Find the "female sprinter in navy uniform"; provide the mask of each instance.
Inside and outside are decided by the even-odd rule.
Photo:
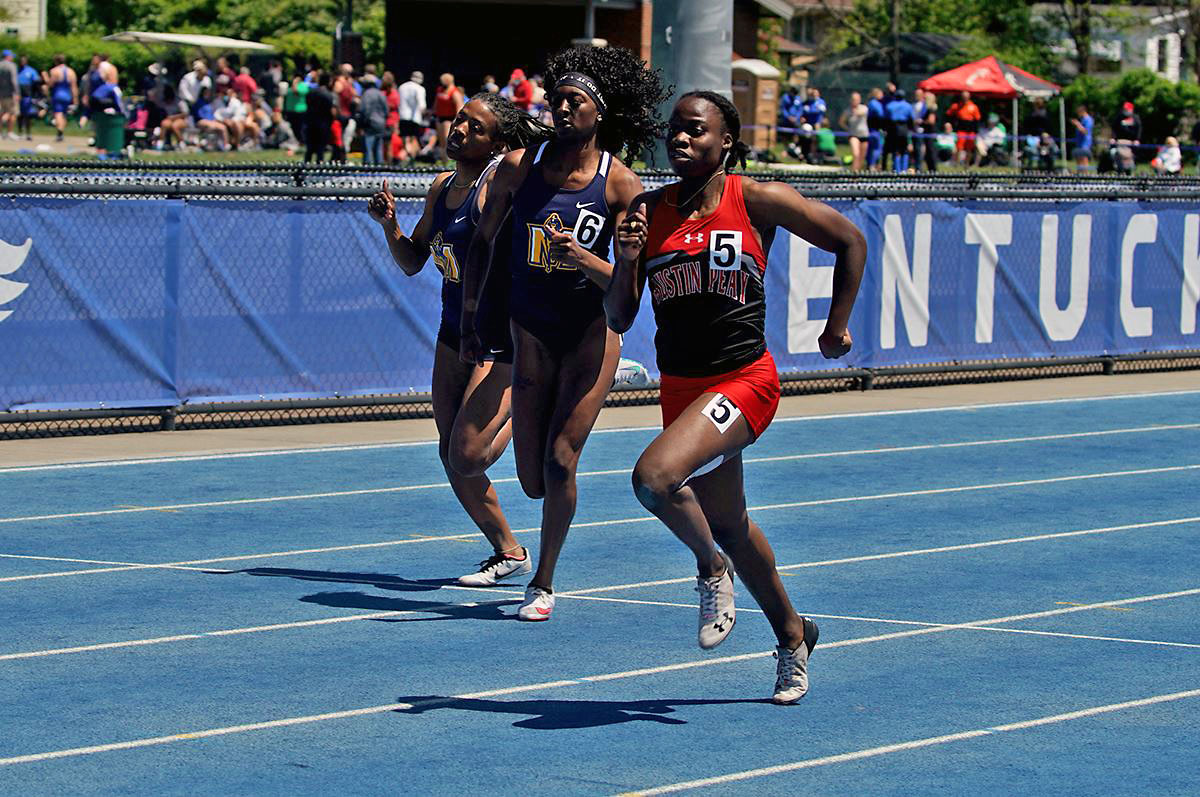
[[[441,322],[435,350],[432,393],[435,420],[439,434],[439,452],[447,475],[458,500],[492,545],[495,554],[481,563],[479,570],[458,579],[465,586],[492,586],[502,579],[527,573],[531,570],[528,552],[515,540],[485,470],[501,455],[512,433],[509,423],[512,350],[506,302],[507,284],[502,280],[491,281],[476,321],[487,350],[476,365],[463,363],[459,357],[463,288],[461,268],[501,153],[546,139],[552,132],[501,96],[484,93],[472,98],[455,116],[447,142],[447,152],[457,163],[456,171],[438,174],[426,198],[423,213],[411,236],[405,236],[397,224],[394,198],[386,186],[369,200],[368,211],[382,226],[393,258],[407,276],[416,275],[431,255],[443,277]]]
[[[510,210],[512,227],[510,308],[515,349],[512,396],[513,436],[518,476],[527,496],[544,499],[538,566],[517,615],[522,620],[548,620],[554,608],[553,573],[576,507],[575,477],[579,456],[613,381],[619,355],[619,337],[606,327],[602,298],[613,269],[607,258],[613,230],[642,188],[637,176],[614,156],[624,151],[630,159],[653,144],[661,126],[655,112],[665,93],[657,75],[630,51],[615,47],[581,47],[552,55],[547,65],[548,101],[557,132],[551,142],[506,156],[491,185],[466,268],[463,322],[463,358],[476,362],[481,345],[469,334],[475,311],[473,299],[489,263],[497,231]]]
[[[700,608],[699,645],[710,649],[724,640],[735,623],[732,579],[734,566],[768,618],[778,639],[775,703],[794,703],[808,690],[807,661],[819,633],[814,622],[795,613],[778,575],[772,550],[759,527],[746,516],[741,451],[762,435],[777,409],[780,390],[775,364],[765,346],[764,270],[777,226],[836,255],[831,310],[818,346],[825,357],[834,359],[848,352],[852,343],[847,325],[864,267],[867,244],[857,227],[828,206],[805,199],[785,183],[760,183],[725,171],[746,158],[737,110],[726,98],[711,92],[690,92],[676,103],[667,131],[668,159],[681,181],[638,197],[617,231],[619,257],[605,301],[610,327],[622,333],[633,323],[644,285],[649,282],[658,330],[656,340],[664,431],[640,457],[633,474],[634,491],[641,503],[664,522],[696,555]]]

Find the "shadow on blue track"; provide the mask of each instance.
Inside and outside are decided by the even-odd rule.
[[[284,577],[298,580],[334,583],[364,584],[387,590],[416,592],[433,591],[445,586],[456,584],[457,580],[452,578],[434,579],[408,579],[398,576],[382,574],[310,570],[283,568],[251,568],[231,572],[221,571],[207,571],[213,574],[224,575],[244,574],[253,576]]]
[[[299,601],[337,608],[351,608],[375,611],[396,611],[425,613],[438,616],[403,618],[374,618],[379,622],[419,622],[452,619],[496,620],[516,620],[516,615],[502,613],[501,607],[521,604],[520,600],[511,598],[472,605],[439,603],[373,596],[360,592],[326,592],[301,597]]]
[[[453,709],[475,712],[520,715],[529,715],[528,719],[517,720],[512,727],[541,730],[561,730],[597,727],[644,721],[667,725],[687,725],[687,720],[664,715],[674,714],[677,707],[759,703],[770,704],[769,699],[703,699],[608,701],[586,700],[528,700],[510,701],[432,696],[397,697],[397,702],[412,704],[412,708],[395,710],[401,714],[420,714],[437,709]]]

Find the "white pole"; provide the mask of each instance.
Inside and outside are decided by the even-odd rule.
[[[1019,131],[1018,108],[1018,99],[1019,95],[1014,95],[1013,100],[1012,128],[1013,132],[1013,164],[1019,168]]]

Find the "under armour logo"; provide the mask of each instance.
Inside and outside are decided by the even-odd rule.
[[[0,275],[7,275],[13,273],[23,265],[27,257],[33,241],[28,237],[22,245],[14,245],[0,240]],[[0,278],[0,305],[13,301],[24,292],[29,284]],[[4,320],[13,313],[9,310],[0,310],[0,321]]]
[[[728,612],[724,612],[720,620],[713,624],[714,629],[719,632],[724,632],[727,628],[731,627],[734,619]]]
[[[684,239],[685,244],[696,243],[703,243],[704,239],[704,232],[699,232],[701,233],[691,234],[692,233],[685,234]]]

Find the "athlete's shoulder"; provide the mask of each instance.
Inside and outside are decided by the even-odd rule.
[[[785,202],[800,197],[799,192],[789,184],[778,181],[760,181],[745,175],[737,175],[743,198],[748,208],[753,204],[758,205]]]
[[[645,204],[647,209],[646,213],[647,219],[651,218],[665,195],[665,191],[668,186],[662,186],[642,191],[630,204],[630,208],[635,209],[641,204]]]

